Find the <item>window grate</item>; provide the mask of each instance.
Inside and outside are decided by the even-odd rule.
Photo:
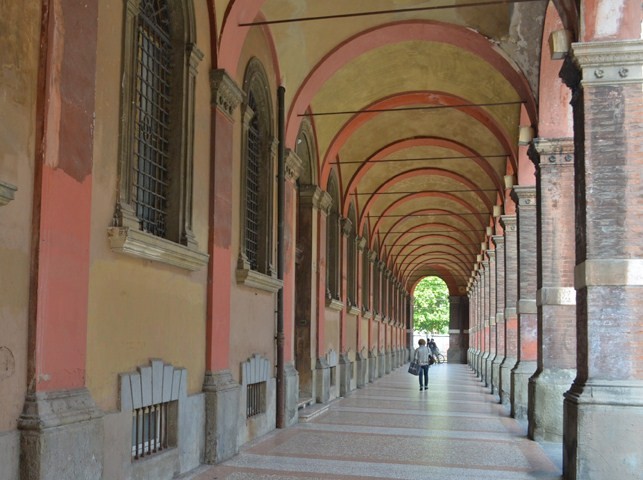
[[[256,113],[255,113],[250,122],[248,131],[247,144],[246,187],[246,226],[245,239],[246,255],[252,269],[257,269],[258,265],[259,233],[260,225],[260,209],[259,205],[260,187],[260,169],[261,147],[261,138],[258,118]],[[256,106],[253,95],[249,96],[249,107],[256,112]]]
[[[133,410],[132,419],[132,450],[131,454],[133,459],[137,459],[157,453],[168,448],[168,414],[170,402],[167,402],[139,408]]]
[[[257,382],[259,383],[247,384],[247,393],[246,416],[249,418],[265,412],[265,388],[266,382]]]
[[[167,2],[156,0],[143,0],[138,18],[136,57],[137,61],[134,126],[133,199],[136,214],[142,230],[164,238],[167,232],[167,216],[169,180],[168,168],[169,160],[169,144],[172,71],[170,30]]]

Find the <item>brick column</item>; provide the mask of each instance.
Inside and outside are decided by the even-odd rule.
[[[369,250],[368,254],[369,282],[369,291],[368,296],[370,309],[365,316],[368,318],[368,374],[369,382],[373,382],[377,377],[378,364],[377,359],[377,338],[376,313],[375,315],[376,308],[374,301],[375,297],[374,290],[375,276],[377,271],[376,268],[376,263],[377,255],[373,250]]]
[[[487,384],[493,392],[495,383],[497,383],[497,379],[493,375],[493,363],[496,357],[497,340],[496,323],[496,278],[495,274],[496,270],[495,250],[487,250],[485,253],[488,259],[488,278],[489,292],[488,297],[489,299],[487,311],[488,325],[488,347],[489,355],[487,359],[486,369],[488,379]]]
[[[470,303],[469,318],[470,328],[469,332],[470,340],[470,347],[468,351],[468,363],[472,370],[476,371],[475,361],[477,349],[477,318],[476,314],[477,310],[477,300],[476,296],[477,284],[474,276],[472,279],[468,291],[469,305]]]
[[[494,381],[492,384],[492,393],[499,395],[501,382],[500,375],[500,367],[505,358],[505,323],[504,319],[505,301],[505,263],[504,236],[500,235],[496,235],[491,237],[496,251],[495,259],[496,299],[496,309],[495,313],[496,333],[496,355],[492,363],[492,373]]]
[[[490,350],[489,340],[490,338],[489,330],[490,331],[489,315],[490,307],[490,281],[489,262],[486,258],[481,261],[481,269],[483,294],[482,299],[480,325],[481,323],[481,332],[482,354],[480,358],[480,362],[481,378],[485,385],[485,386],[489,386],[489,373],[487,367],[489,362]]]
[[[356,260],[355,279],[357,283],[357,287],[355,293],[355,298],[356,306],[360,311],[356,319],[356,368],[357,372],[356,387],[361,389],[368,381],[368,368],[367,370],[368,359],[367,352],[368,348],[368,337],[364,340],[363,315],[366,310],[363,301],[363,291],[364,287],[363,282],[364,274],[363,269],[364,265],[363,261],[365,255],[369,255],[366,249],[366,241],[363,237],[355,236],[356,250]]]
[[[502,404],[507,407],[511,407],[512,397],[512,377],[511,373],[517,362],[518,340],[517,316],[518,262],[516,219],[516,215],[504,215],[499,218],[504,231],[505,259],[505,309],[504,313],[505,325],[505,358],[500,367],[500,399]]]
[[[538,227],[538,289],[537,293],[538,319],[538,369],[530,381],[529,396],[529,434],[532,439],[562,442],[563,405],[561,399],[563,394],[570,386],[576,374],[576,314],[574,280],[575,229],[560,225],[573,225],[574,211],[574,191],[573,138],[553,139],[539,139],[535,139],[529,154],[537,167]]]
[[[643,304],[643,137],[640,130],[643,119],[643,40],[582,43],[573,44],[573,57],[582,72],[582,82],[573,86],[576,194],[576,252],[575,285],[577,292],[577,375],[571,388],[565,395],[564,409],[563,468],[565,478],[589,480],[606,478],[631,479],[640,478],[643,455],[641,436],[643,429],[643,363],[641,359]],[[640,28],[640,17],[634,17],[634,27]],[[636,3],[635,11],[640,13],[640,4]]]
[[[42,11],[41,51],[34,137],[35,151],[35,168],[32,228],[32,247],[27,358],[27,392],[18,427],[21,431],[20,450],[21,478],[25,480],[70,478],[101,479],[103,466],[103,435],[102,412],[96,406],[86,386],[88,291],[90,272],[90,228],[91,222],[97,29],[98,1],[89,0],[80,8],[71,0],[59,0]]]
[[[537,311],[536,302],[537,280],[537,243],[536,186],[515,186],[512,193],[517,206],[518,283],[518,300],[517,304],[518,324],[518,356],[516,365],[512,371],[512,383],[513,387],[512,404],[512,416],[519,419],[527,418],[528,411],[528,392],[529,378],[536,372],[537,362]]]
[[[212,122],[211,131],[211,145],[210,206],[209,251],[206,334],[206,370],[203,389],[205,393],[206,411],[206,436],[205,463],[215,464],[237,454],[237,425],[231,420],[239,410],[240,387],[234,380],[229,368],[230,302],[230,281],[223,282],[215,281],[222,271],[229,271],[233,256],[231,249],[232,237],[232,181],[234,112],[242,100],[242,91],[224,70],[213,70],[211,75]]]

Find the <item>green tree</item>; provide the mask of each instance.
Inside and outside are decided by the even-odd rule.
[[[438,277],[424,277],[417,285],[414,292],[414,331],[421,332],[439,334],[444,334],[448,333],[449,321],[449,294],[448,289],[444,281]]]

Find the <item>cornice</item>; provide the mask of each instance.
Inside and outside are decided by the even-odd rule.
[[[592,42],[580,42],[572,44],[573,61],[582,72],[581,84],[586,85],[612,85],[643,82],[643,40],[620,40],[618,41]]]
[[[238,107],[244,97],[244,93],[236,84],[233,79],[229,76],[225,70],[221,69],[217,69],[210,72],[210,80],[212,104],[216,106],[222,113],[231,120],[235,109]]]

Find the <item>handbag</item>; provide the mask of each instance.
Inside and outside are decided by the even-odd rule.
[[[415,362],[417,361],[412,361],[409,366],[408,371],[408,373],[415,375],[419,375],[420,367],[419,363]]]

